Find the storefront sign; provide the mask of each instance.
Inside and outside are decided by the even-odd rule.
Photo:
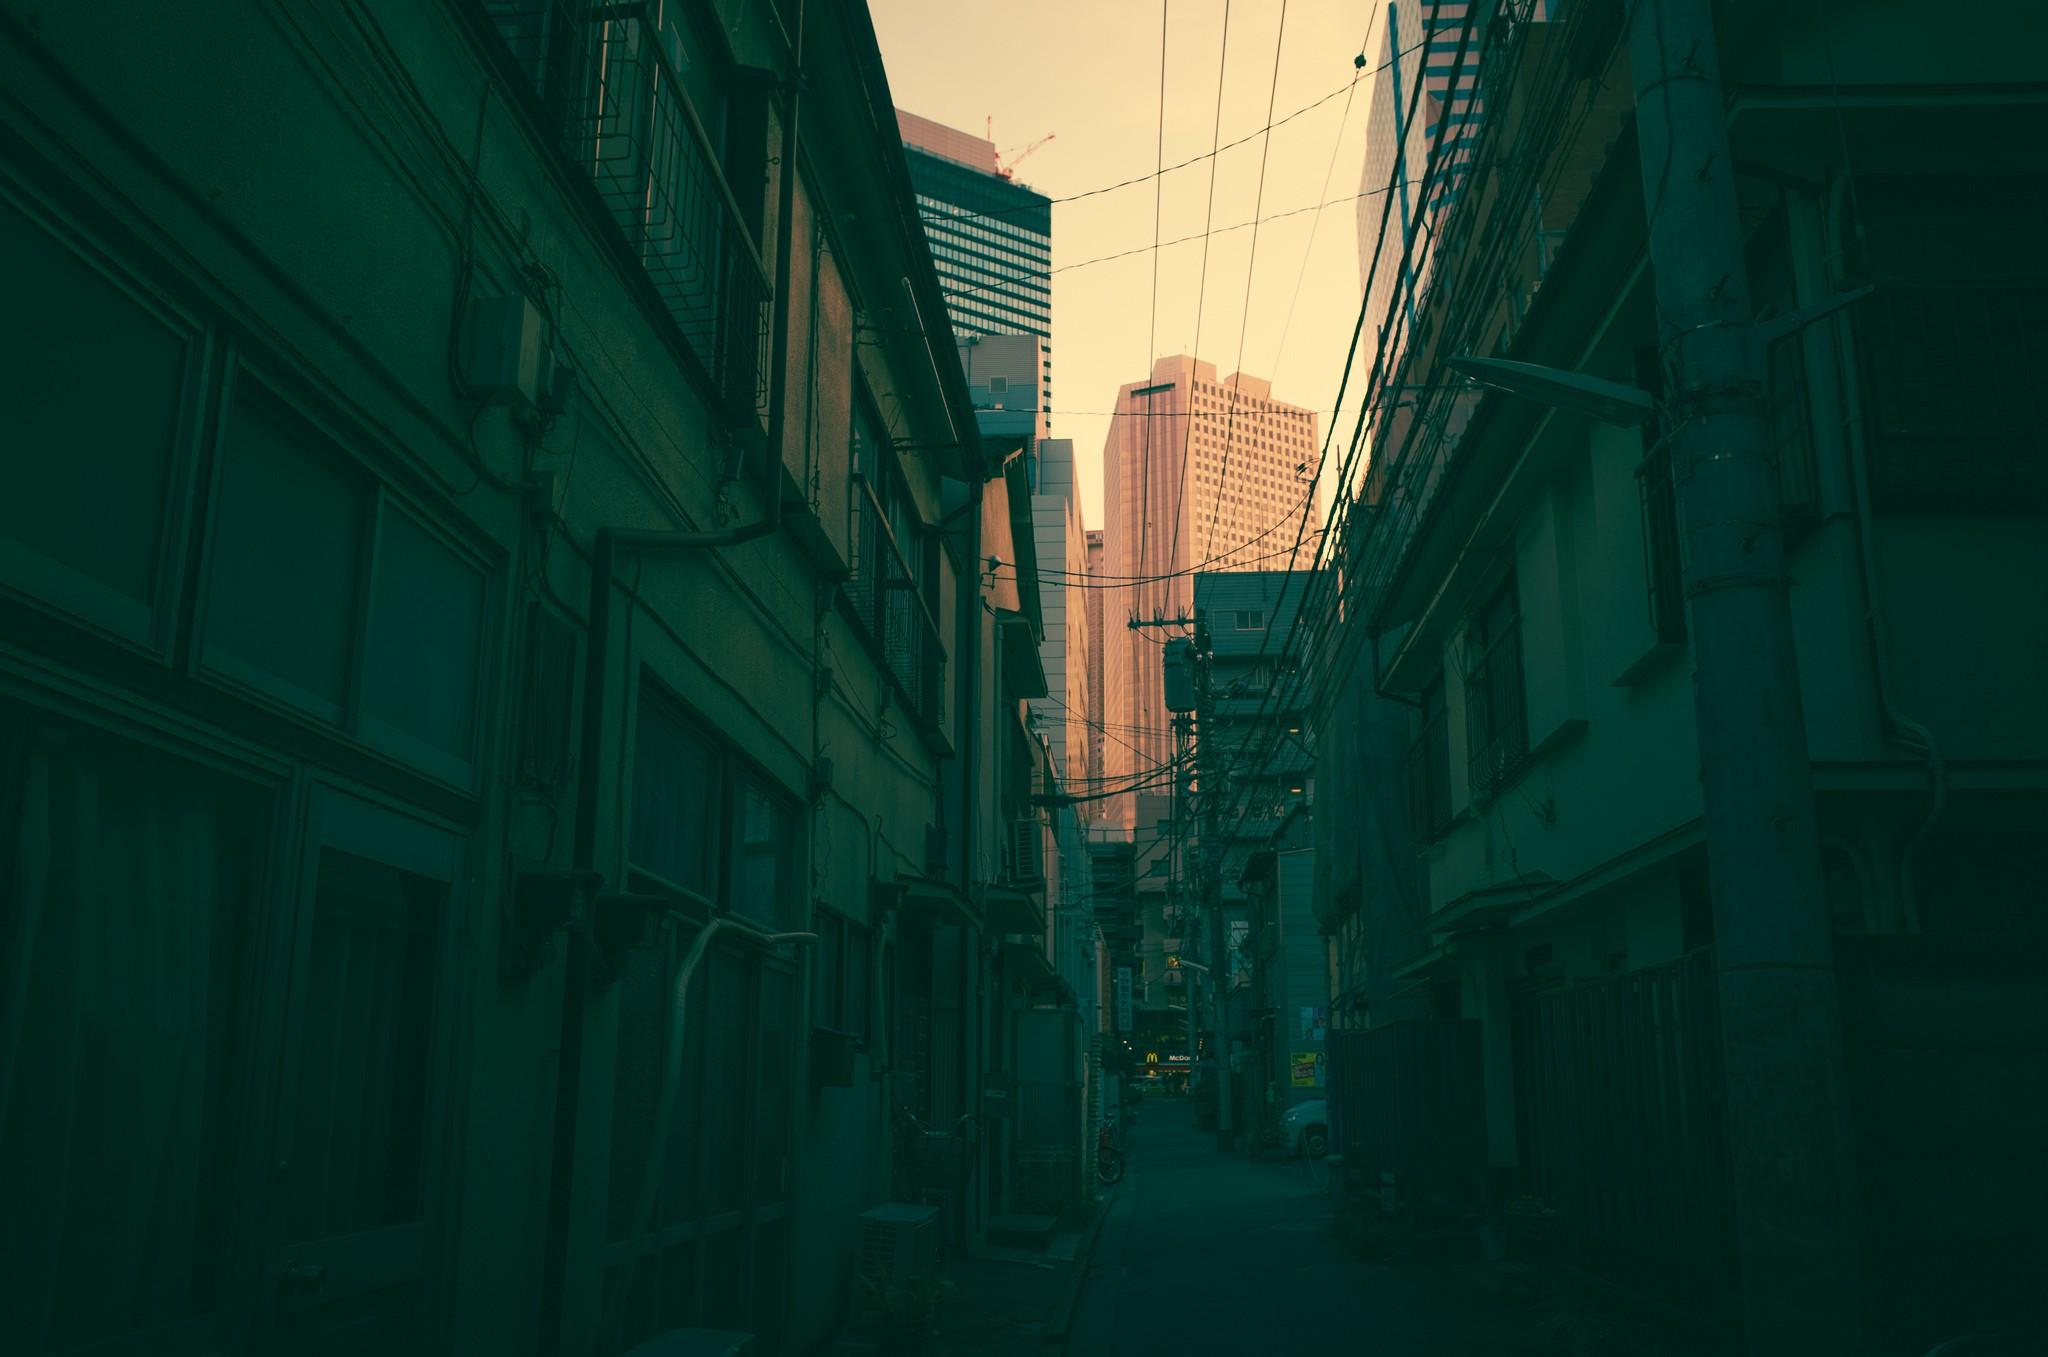
[[[1297,1088],[1312,1088],[1320,1085],[1320,1052],[1295,1052],[1290,1055],[1291,1085]]]

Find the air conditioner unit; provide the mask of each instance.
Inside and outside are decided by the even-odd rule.
[[[889,1290],[909,1287],[914,1279],[931,1277],[937,1269],[941,1227],[939,1207],[904,1203],[886,1203],[862,1213],[859,1259],[858,1317],[863,1326],[880,1318]]]
[[[1043,826],[1036,818],[1022,818],[1011,822],[1010,883],[1022,889],[1042,889],[1045,884],[1043,844]]]

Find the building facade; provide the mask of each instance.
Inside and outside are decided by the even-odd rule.
[[[886,1200],[930,1201],[956,1242],[976,1239],[1011,1175],[980,1128],[985,1075],[1006,1070],[1013,963],[987,944],[1014,931],[1045,950],[1043,890],[1008,863],[1035,777],[1023,720],[1039,645],[1022,443],[978,435],[864,6],[814,3],[796,53],[775,3],[640,6],[588,23],[555,5],[499,0],[414,6],[375,1],[339,9],[0,11],[0,222],[15,392],[0,443],[30,452],[0,510],[0,943],[10,981],[0,1111],[0,1319],[13,1351],[614,1353],[675,1330],[746,1331],[762,1353],[816,1351],[855,1311],[861,1212]],[[1003,601],[978,586],[981,537],[1020,525],[1028,549]]]
[[[1317,419],[1314,412],[1276,400],[1266,380],[1241,373],[1219,382],[1213,365],[1185,356],[1157,359],[1148,380],[1120,388],[1104,450],[1103,695],[1103,774],[1109,787],[1157,776],[1171,758],[1172,735],[1161,686],[1161,647],[1169,636],[1185,634],[1193,602],[1193,575],[1196,570],[1278,569],[1314,558],[1320,514],[1313,476],[1317,461]],[[1127,829],[1134,828],[1136,807],[1129,795],[1104,801],[1106,815]],[[1131,620],[1167,625],[1133,630]]]
[[[1327,1011],[1327,949],[1310,907],[1314,860],[1312,807],[1316,798],[1314,740],[1307,721],[1312,673],[1289,640],[1316,576],[1306,571],[1197,572],[1193,577],[1193,612],[1208,642],[1208,704],[1197,716],[1197,777],[1202,784],[1185,831],[1204,870],[1215,854],[1228,955],[1209,977],[1227,974],[1237,1131],[1248,1146],[1276,1132],[1280,1114],[1295,1100],[1320,1096],[1320,1028]],[[1207,924],[1190,922],[1177,931],[1198,934],[1207,949]],[[1205,796],[1217,799],[1213,845]],[[1311,1067],[1305,1083],[1297,1079],[1296,1063]]]
[[[1052,400],[1051,202],[1045,196],[1015,182],[1000,168],[994,143],[898,109],[897,114],[922,218],[938,271],[956,337],[1032,334],[1041,342],[1041,369],[1036,384],[1042,407],[1050,413]]]
[[[1874,3],[1846,30],[1809,3],[1758,14],[1717,6],[1717,36],[1755,313],[1773,317],[1870,283],[1868,298],[1777,340],[1765,357],[1776,510],[1752,529],[1782,547],[1826,899],[1801,902],[1832,921],[1827,968],[1848,1069],[1839,1107],[1850,1128],[1861,1332],[1829,1336],[1845,1350],[1914,1354],[1958,1332],[2037,1327],[2041,1244],[2024,1222],[2048,1203],[2039,1142],[2048,1131],[2048,1033],[2008,1016],[2048,1000],[2043,898],[2020,827],[2048,806],[2048,727],[2032,689],[2042,664],[2047,486],[2020,390],[1995,376],[2044,285],[2028,238],[2048,164],[1972,146],[1966,130],[2020,80],[2041,25],[2012,6],[1981,4],[1959,18],[2012,36],[1998,48],[1923,30],[1911,5]],[[1717,928],[1746,903],[1716,891],[1700,771],[1724,737],[1699,729],[1690,600],[1713,582],[1691,579],[1678,510],[1688,482],[1657,419],[1640,429],[1562,415],[1503,392],[1465,392],[1396,413],[1336,556],[1347,585],[1314,644],[1331,677],[1315,714],[1325,778],[1316,909],[1340,950],[1339,1088],[1355,1077],[1361,1116],[1344,1130],[1348,1168],[1405,1183],[1403,1202],[1539,1222],[1570,1258],[1737,1345],[1744,1321],[1743,1259],[1730,1142],[1724,1033],[1758,1022],[1717,962]],[[1645,228],[1659,194],[1636,143],[1624,24],[1576,6],[1505,34],[1465,197],[1445,212],[1434,267],[1467,283],[1429,293],[1393,382],[1448,388],[1446,358],[1480,352],[1658,390],[1660,333]],[[1379,1092],[1427,1068],[1435,1081],[1410,1109],[1432,1131],[1426,1155],[1373,1118]],[[1583,111],[1572,137],[1547,139],[1551,109]],[[1971,249],[1941,245],[1953,220],[1971,222]],[[1908,1160],[1925,1168],[1902,1190],[1888,1168]],[[1477,209],[1482,182],[1507,220]],[[2020,119],[2042,120],[2037,82]]]

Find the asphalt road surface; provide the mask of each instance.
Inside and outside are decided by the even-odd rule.
[[[1483,1267],[1426,1263],[1380,1264],[1362,1261],[1334,1232],[1326,1174],[1301,1163],[1260,1162],[1217,1151],[1215,1137],[1193,1129],[1191,1104],[1164,1099],[1144,1103],[1134,1135],[1127,1177],[1103,1227],[1068,1334],[1067,1357],[1207,1357],[1211,1354],[1388,1354],[1506,1355],[1524,1352],[1533,1316],[1499,1300]]]

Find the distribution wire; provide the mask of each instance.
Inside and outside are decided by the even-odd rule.
[[[1386,347],[1392,336],[1391,331],[1382,336],[1375,355],[1375,375],[1384,370]],[[1298,699],[1304,685],[1311,683],[1305,667],[1297,672],[1288,701],[1292,701]],[[1361,411],[1360,432],[1364,429],[1367,414],[1376,409],[1379,403],[1377,399],[1369,398],[1367,407]],[[1277,737],[1268,739],[1267,750],[1259,756],[1262,761],[1269,758],[1272,750],[1277,748]],[[1337,515],[1333,507],[1333,534],[1341,532],[1341,528],[1337,527]],[[1316,674],[1315,679],[1319,682],[1327,678],[1327,670],[1329,666],[1324,665],[1324,672]],[[1462,65],[1464,46],[1461,42],[1459,64]],[[1447,337],[1452,327],[1446,326],[1445,332]],[[1238,823],[1241,827],[1244,815],[1240,815]],[[1410,434],[1412,435],[1417,425],[1411,427]],[[1250,806],[1246,805],[1245,814],[1249,813]],[[1307,600],[1305,596],[1303,603],[1306,610]],[[1348,595],[1349,589],[1339,591]],[[1432,158],[1433,163],[1437,158],[1433,152]],[[1390,387],[1386,390],[1399,389],[1396,387]],[[1402,366],[1406,367],[1408,363],[1404,362]],[[1349,504],[1348,496],[1345,504]],[[1345,521],[1348,521],[1348,514]]]
[[[1253,230],[1248,261],[1246,283],[1240,317],[1240,337],[1234,368],[1240,380],[1232,385],[1229,401],[1229,418],[1225,428],[1223,457],[1219,468],[1208,533],[1203,550],[1205,555],[1212,551],[1234,444],[1235,419],[1240,403],[1244,350],[1248,327],[1259,240],[1258,219],[1263,207],[1263,194],[1271,140],[1270,131],[1262,144],[1260,163],[1253,213]],[[1282,0],[1278,23],[1269,95],[1268,120],[1270,125],[1277,89],[1287,13],[1287,0]]]
[[[1450,299],[1438,349],[1453,351],[1483,314],[1480,308],[1491,267],[1509,249],[1507,212],[1540,189],[1542,162],[1536,159],[1521,169],[1516,187],[1500,195],[1493,216],[1474,233],[1483,237],[1482,243],[1454,258],[1453,284],[1438,289]],[[1393,469],[1384,504],[1389,509],[1413,498],[1406,467],[1410,448],[1427,432],[1436,441],[1443,436],[1434,402],[1408,430],[1392,460],[1376,459]],[[1593,110],[1598,98],[1590,96],[1561,142],[1552,134],[1564,116],[1573,82],[1562,79],[1540,118],[1532,121],[1543,129],[1536,141],[1547,145],[1570,144]],[[1313,707],[1320,711],[1346,675],[1362,643],[1361,634],[1347,628],[1338,637],[1337,653],[1318,672]],[[1359,569],[1340,591],[1339,603],[1372,592],[1378,570]],[[1394,531],[1383,527],[1371,533],[1376,560]],[[1498,139],[1489,137],[1481,144],[1489,162],[1501,153]],[[1403,359],[1403,370],[1421,359],[1412,354]],[[1478,210],[1461,202],[1456,209],[1462,213]],[[1561,161],[1552,175],[1552,183],[1564,168]],[[1346,618],[1356,616],[1356,609],[1345,609]],[[1424,386],[1433,395],[1444,388]],[[1581,14],[1572,20],[1574,27],[1584,19]],[[1591,82],[1596,90],[1605,81]]]
[[[1293,652],[1296,635],[1309,611],[1310,600],[1320,592],[1318,587],[1326,576],[1318,568],[1335,538],[1329,528],[1334,527],[1344,504],[1348,502],[1348,493],[1340,493],[1331,507],[1330,520],[1321,539],[1309,573],[1309,584],[1302,590],[1282,651]],[[1365,421],[1374,404],[1373,399],[1385,359],[1386,344],[1392,333],[1391,327],[1384,327],[1377,339],[1372,372],[1368,375],[1366,400],[1362,403],[1357,427],[1340,472],[1340,484],[1349,486],[1348,471],[1355,462],[1361,446]],[[1352,346],[1340,384],[1337,405],[1342,406],[1343,391],[1348,381],[1365,317],[1371,303],[1373,286],[1384,249],[1391,198],[1382,210],[1382,221],[1362,301],[1359,319],[1355,327]],[[1439,123],[1424,172],[1421,199],[1428,201],[1430,184],[1441,167],[1443,141],[1451,120],[1447,117]],[[1264,719],[1267,702],[1278,696],[1285,685],[1298,692],[1308,673],[1307,665],[1297,664],[1293,668],[1293,679],[1275,683],[1253,718],[1254,729]],[[1452,64],[1453,71],[1463,69],[1477,7],[1467,9],[1461,29],[1460,42]],[[1245,802],[1225,843],[1235,839],[1252,807],[1248,787]],[[1411,274],[1409,260],[1416,238],[1410,234],[1404,244],[1401,265],[1404,274]],[[1410,102],[1410,119],[1426,82],[1417,80]],[[1275,629],[1269,628],[1254,659],[1254,665],[1263,656]],[[1242,758],[1234,758],[1222,775],[1226,785],[1234,770],[1242,764]],[[1224,786],[1204,789],[1204,796],[1229,796]],[[1329,442],[1326,437],[1323,456],[1327,460]],[[1275,712],[1286,710],[1285,702],[1285,698]],[[1269,752],[1260,756],[1261,763],[1271,756]],[[1399,174],[1400,162],[1397,158],[1394,174]],[[1294,574],[1291,566],[1287,576]]]
[[[1392,200],[1390,195],[1383,201],[1379,231],[1353,334],[1340,380],[1335,404],[1341,409],[1359,351],[1359,342],[1370,307],[1372,293],[1384,250],[1391,213]],[[1326,525],[1310,568],[1311,584],[1303,591],[1283,649],[1290,649],[1314,588],[1317,569],[1333,539],[1329,529],[1336,521],[1346,497],[1341,493],[1333,499],[1329,521]],[[1340,486],[1348,483],[1349,470],[1357,457],[1366,405],[1361,406],[1360,431],[1356,429],[1339,474]],[[1316,472],[1318,481],[1328,461],[1330,447],[1335,431],[1334,424],[1325,434]],[[1417,81],[1410,97],[1408,115],[1411,122],[1418,105],[1424,82]],[[1258,663],[1274,633],[1269,628],[1252,663]],[[1403,165],[1398,157],[1390,175],[1390,182],[1400,176]],[[1298,543],[1305,533],[1307,516],[1304,515],[1296,536]],[[1286,576],[1291,577],[1293,570],[1291,564]],[[1282,586],[1284,592],[1287,581],[1284,577]]]
[[[1163,186],[1163,173],[1156,170],[1163,165],[1163,153],[1169,7],[1168,0],[1162,0],[1161,9],[1159,103],[1155,155],[1155,199],[1151,291],[1148,303],[1148,337],[1144,366],[1149,372],[1156,343],[1159,243]],[[1152,393],[1148,392],[1145,431],[1144,471],[1140,478],[1140,532],[1139,563],[1144,560],[1149,534],[1149,511],[1150,473],[1153,427],[1151,421]],[[1133,586],[1133,600],[1138,596]]]
[[[1142,584],[1164,581],[1205,573],[1218,573],[1224,570],[1240,570],[1266,562],[1288,558],[1296,555],[1296,548],[1284,548],[1260,555],[1238,558],[1231,556],[1220,558],[1230,563],[1213,571],[1208,569],[1209,563],[1159,575],[1115,579],[1098,583],[1089,581],[1086,576],[1045,582],[1053,587],[1111,592],[1132,588]],[[1015,568],[1011,562],[997,562],[1000,568]]]
[[[1505,235],[1502,209],[1497,207],[1494,217],[1484,224],[1486,239],[1481,248],[1467,253],[1455,262],[1468,266],[1472,265],[1474,256],[1483,251],[1491,256],[1501,247],[1494,247],[1494,239]],[[1441,289],[1452,298],[1451,309],[1457,313],[1452,319],[1464,319],[1469,323],[1472,315],[1464,309],[1478,293],[1485,277],[1483,273],[1468,284],[1471,291],[1461,291],[1448,287]],[[1554,95],[1539,123],[1546,130],[1555,127],[1562,114],[1563,107],[1569,88],[1568,84]],[[1313,686],[1321,690],[1313,704],[1316,710],[1321,710],[1324,697],[1328,695],[1332,665],[1320,666]],[[1455,348],[1454,339],[1463,334],[1465,328],[1447,321],[1441,332],[1439,347]],[[1418,420],[1409,430],[1399,450],[1403,456],[1421,430],[1430,426],[1427,420]],[[1501,203],[1506,204],[1519,202],[1523,196],[1518,189],[1501,195]],[[1297,676],[1293,691],[1297,697],[1300,692],[1305,676]],[[1498,153],[1498,144],[1490,139],[1486,149],[1490,155]],[[1411,353],[1402,361],[1402,368],[1406,369],[1415,358]],[[1581,112],[1576,126],[1581,125],[1591,108]],[[1348,597],[1353,590],[1346,586],[1339,593]],[[1354,611],[1345,617],[1347,623],[1353,622],[1356,615]],[[1340,632],[1340,650],[1344,640],[1352,639]],[[1539,167],[1528,170],[1528,176],[1534,177]],[[1269,741],[1269,746],[1277,748],[1277,740]],[[1467,212],[1477,210],[1468,206]]]
[[[1047,273],[1058,274],[1150,253],[1155,255],[1163,249],[1201,241],[1210,236],[1220,236],[1309,213],[1316,213],[1318,225],[1321,213],[1333,207],[1352,205],[1366,199],[1390,194],[1398,189],[1418,185],[1418,180],[1402,179],[1382,187],[1353,194],[1323,199],[1297,207],[1202,232],[1192,233],[1169,240],[1155,242],[1053,267]],[[951,292],[949,298],[966,299],[988,294],[1013,291],[1025,279],[999,279],[993,282]]]
[[[1198,281],[1194,340],[1190,353],[1198,358],[1201,348],[1201,335],[1204,318],[1210,240],[1213,234],[1216,176],[1214,156],[1220,133],[1230,14],[1229,0],[1225,0],[1217,82],[1216,111],[1212,134],[1212,149],[1201,265]],[[1177,551],[1182,511],[1185,506],[1188,455],[1193,433],[1191,420],[1184,427],[1177,470],[1175,474],[1175,503],[1173,513],[1173,532],[1166,558],[1169,567]],[[1156,611],[1163,610],[1168,595],[1162,590]],[[1148,485],[1151,471],[1149,460],[1144,474]],[[1187,405],[1192,409],[1192,380]]]
[[[1387,69],[1400,59],[1420,49],[1427,42],[1426,38],[1398,52],[1371,70],[1356,72],[1346,85],[1335,89],[1287,114],[1228,143],[1213,144],[1211,152],[1196,155],[1170,166],[1094,188],[1044,199],[1044,204],[1033,203],[1011,208],[980,212],[932,213],[927,220],[942,221],[1001,218],[1035,212],[1043,205],[1058,206],[1099,196],[1147,182],[1215,158],[1223,152],[1239,147],[1347,94],[1363,76],[1375,75]]]

